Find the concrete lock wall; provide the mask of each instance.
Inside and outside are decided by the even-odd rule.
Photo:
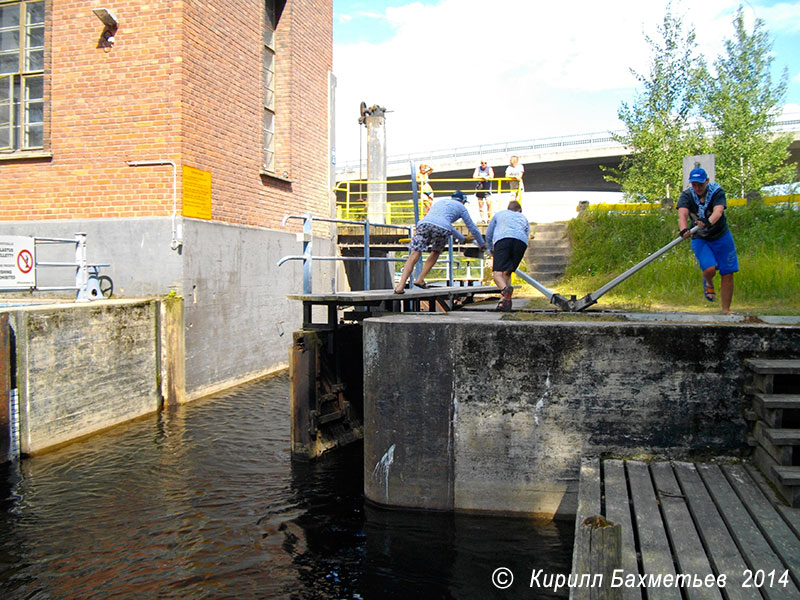
[[[52,305],[10,309],[7,313],[15,338],[19,418],[19,446],[21,454],[33,454],[120,423],[158,410],[162,403],[161,383],[173,388],[179,384],[183,357],[175,356],[165,332],[174,327],[169,321],[181,315],[174,305],[163,311],[159,301],[121,301]],[[166,344],[166,365],[161,357]]]
[[[293,331],[302,329],[302,303],[286,299],[286,295],[303,293],[302,261],[290,261],[277,268],[277,261],[285,255],[302,255],[302,243],[297,241],[296,235],[257,228],[191,220],[186,220],[185,245],[193,250],[185,252],[185,268],[183,286],[186,310],[187,387],[191,399],[212,393],[220,389],[287,367]],[[335,262],[318,261],[314,266],[313,280],[315,292],[332,291]],[[330,256],[335,254],[335,245],[328,240],[314,237],[314,256]]]
[[[302,303],[287,300],[285,295],[303,292],[302,262],[293,260],[278,268],[277,261],[285,255],[302,255],[302,243],[297,241],[296,234],[256,227],[178,218],[183,232],[183,245],[179,252],[170,248],[172,222],[170,218],[144,218],[140,219],[92,219],[69,221],[3,222],[4,234],[42,237],[73,238],[76,232],[87,232],[87,253],[89,263],[110,263],[100,271],[114,279],[114,298],[166,295],[171,291],[185,299],[186,399],[192,400],[287,367],[291,332],[302,327]],[[331,291],[336,267],[334,262],[315,262],[313,277],[315,292]],[[42,269],[38,278],[40,285],[74,285],[74,268]],[[37,260],[73,262],[74,247],[67,244],[38,249]],[[335,244],[326,238],[314,237],[314,255],[329,256],[335,254]],[[67,292],[60,295],[74,297],[74,293]],[[26,298],[21,292],[13,297]]]
[[[474,315],[384,317],[364,322],[365,494],[369,500],[386,505],[427,509],[533,513],[543,517],[574,514],[581,455],[628,455],[640,453],[682,456],[697,450],[732,452],[744,448],[746,431],[745,408],[746,358],[795,358],[800,356],[800,327],[676,323],[574,322],[515,322]]]

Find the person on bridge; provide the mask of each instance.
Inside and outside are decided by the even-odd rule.
[[[480,221],[483,223],[488,222],[491,217],[491,209],[490,202],[487,198],[491,195],[491,181],[495,176],[493,168],[489,166],[486,160],[481,160],[479,166],[475,168],[473,175],[473,179],[480,179],[476,186],[479,210]]]
[[[434,192],[429,182],[429,175],[433,172],[433,168],[426,164],[423,163],[419,165],[419,172],[417,175],[417,181],[420,188],[419,192],[423,200],[423,216],[429,211],[433,203],[434,197]]]
[[[441,253],[446,247],[451,236],[463,243],[467,239],[451,225],[458,220],[462,219],[473,237],[476,245],[485,251],[486,245],[480,231],[472,220],[465,206],[467,199],[466,195],[459,190],[453,193],[450,199],[444,198],[434,203],[424,218],[417,223],[414,235],[409,245],[409,256],[404,265],[400,278],[394,289],[394,294],[404,294],[405,286],[416,264],[424,251],[430,249],[430,254],[424,264],[420,275],[413,285],[425,289],[429,286],[424,281],[426,275],[431,271]]]
[[[512,199],[521,202],[522,197],[522,193],[524,190],[523,178],[524,174],[524,166],[519,163],[519,157],[514,155],[509,158],[509,165],[506,169],[505,174],[506,179],[511,177],[512,181],[508,182],[509,189],[512,193]]]
[[[519,202],[512,200],[506,210],[502,210],[493,217],[486,232],[486,240],[493,257],[493,278],[496,284],[501,291],[501,298],[495,310],[502,311],[510,311],[513,306],[511,301],[513,290],[511,283],[511,275],[518,267],[527,249],[530,230],[528,219],[522,214],[522,208]]]
[[[677,203],[678,215],[678,225],[681,237],[685,239],[690,236],[689,218],[697,226],[701,227],[692,237],[691,246],[702,272],[704,297],[712,303],[716,298],[713,282],[716,271],[720,273],[721,306],[723,314],[731,314],[730,307],[734,285],[733,274],[738,271],[738,258],[733,238],[729,229],[724,211],[727,205],[725,192],[718,183],[710,183],[706,171],[700,167],[690,171],[689,181],[691,186],[682,192]]]

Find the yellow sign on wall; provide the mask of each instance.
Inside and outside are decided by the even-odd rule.
[[[210,220],[212,218],[211,201],[212,194],[211,173],[185,165],[182,168],[182,215],[186,217]]]

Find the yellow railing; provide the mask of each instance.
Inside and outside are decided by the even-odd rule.
[[[337,196],[337,218],[348,220],[366,220],[369,194],[386,193],[386,224],[410,224],[414,222],[414,213],[412,183],[411,178],[402,180],[380,181],[359,180],[338,182],[334,189]],[[516,197],[517,191],[509,189],[509,182],[515,181],[511,178],[497,178],[491,179],[492,186],[490,190],[476,190],[476,185],[483,180],[470,178],[459,179],[430,179],[428,182],[434,190],[434,200],[446,197],[459,190],[471,197],[481,191],[492,192],[488,199],[492,212],[498,212],[500,200],[505,203]],[[425,212],[425,199],[419,184],[418,191],[418,213],[421,219]]]
[[[659,202],[655,203],[644,202],[642,203],[622,203],[610,204],[604,203],[590,204],[586,209],[590,211],[611,212],[646,212],[656,210],[660,210],[663,205]],[[763,197],[761,201],[766,204],[783,204],[800,203],[800,194]],[[732,198],[727,200],[728,207],[739,206],[744,206],[748,203],[746,199],[738,198]]]

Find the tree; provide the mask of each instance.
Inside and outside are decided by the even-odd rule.
[[[745,29],[743,10],[740,4],[734,19],[734,37],[725,41],[725,55],[717,58],[714,63],[716,77],[711,76],[703,66],[698,71],[699,80],[696,88],[699,92],[700,111],[713,127],[712,151],[716,154],[716,178],[730,196],[755,192],[767,185],[792,182],[795,177],[796,166],[788,164],[790,137],[773,135],[769,129],[774,125],[786,93],[788,76],[786,71],[777,83],[773,84],[770,69],[773,59],[771,55],[772,43],[761,19],[756,19],[751,34]]]
[[[693,27],[684,35],[682,20],[671,13],[671,4],[668,3],[666,15],[658,31],[661,35],[660,42],[645,36],[652,53],[648,75],[643,75],[630,70],[644,87],[631,106],[623,102],[617,114],[627,129],[624,134],[614,136],[616,140],[632,150],[631,154],[624,156],[618,169],[604,168],[606,180],[618,182],[627,198],[637,200],[655,200],[667,196],[676,198],[682,187],[682,162],[684,156],[704,153],[706,146],[702,129],[694,114],[695,101],[694,90],[689,84],[690,74],[702,70],[701,59],[694,56],[695,36]]]

